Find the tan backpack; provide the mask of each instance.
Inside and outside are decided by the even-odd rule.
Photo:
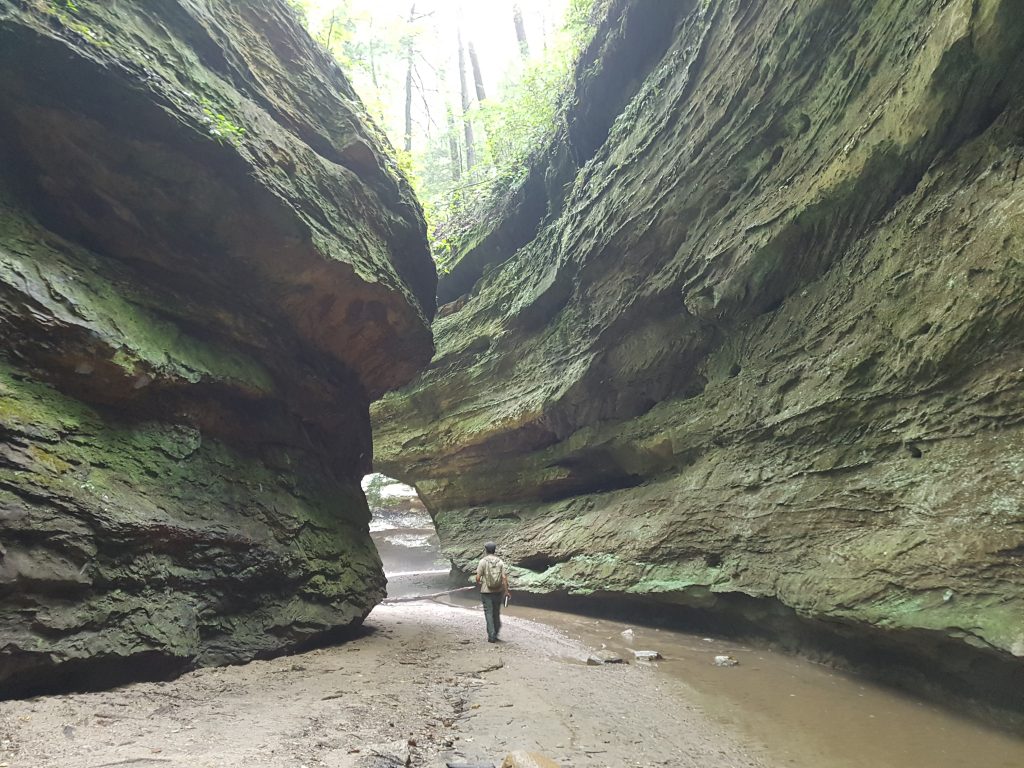
[[[494,592],[499,591],[504,587],[503,572],[504,570],[502,561],[497,557],[492,555],[488,555],[483,559],[482,576],[481,580],[484,587],[489,591]]]

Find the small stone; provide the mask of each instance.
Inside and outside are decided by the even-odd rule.
[[[714,657],[713,665],[720,667],[728,667],[737,666],[740,662],[733,657],[728,655],[718,655]]]
[[[500,768],[559,768],[558,764],[546,756],[536,752],[514,751],[506,756]]]
[[[597,666],[605,664],[620,664],[625,663],[623,658],[610,650],[602,650],[588,656],[587,664],[593,666]]]
[[[634,650],[633,653],[636,660],[641,661],[653,661],[663,658],[660,652],[651,650]]]

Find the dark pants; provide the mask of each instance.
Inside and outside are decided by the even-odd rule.
[[[500,612],[503,599],[503,593],[487,593],[481,592],[481,597],[485,616],[488,639],[492,641],[496,640],[501,629],[501,623]]]

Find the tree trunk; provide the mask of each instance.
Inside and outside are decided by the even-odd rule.
[[[406,67],[405,100],[404,149],[407,153],[412,151],[412,109],[413,87],[413,73],[414,51],[412,35],[412,24],[415,19],[415,3],[413,3],[410,11],[406,42]]]
[[[524,21],[521,9],[516,2],[513,6],[513,17],[516,35],[521,55],[525,60],[529,55],[529,48]]]
[[[368,43],[368,55],[371,78],[376,92],[379,94],[380,88],[378,81],[375,52],[376,48],[376,43],[373,31],[373,21],[371,18],[370,23],[370,31]]]
[[[328,52],[331,52],[331,46],[334,28],[337,20],[337,13],[333,12],[330,18],[329,25],[326,34],[326,39],[324,45]]]
[[[404,136],[404,149],[407,153],[412,151],[412,97],[413,93],[412,82],[412,68],[410,64],[407,68],[405,88]]]
[[[476,51],[471,40],[468,45],[469,56],[472,68],[477,99],[480,104],[487,99],[482,79],[481,71]]]
[[[453,110],[449,103],[447,110],[448,139],[452,180],[457,182],[462,179],[462,162],[461,153]]]
[[[467,83],[465,59],[465,52],[462,42],[461,28],[458,32],[458,62],[460,82],[463,124],[465,137],[466,167],[467,172],[472,170],[475,163],[475,152],[472,123],[468,115],[471,102]]]

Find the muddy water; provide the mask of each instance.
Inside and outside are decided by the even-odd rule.
[[[1022,768],[1024,764],[1024,739],[990,728],[932,705],[842,673],[803,660],[717,638],[709,638],[538,609],[510,606],[508,613],[552,625],[598,649],[603,645],[631,660],[633,650],[658,650],[665,658],[649,665],[653,673],[679,677],[697,692],[699,704],[714,718],[737,729],[763,748],[769,763],[802,768]],[[740,662],[737,667],[714,667],[715,655],[730,655]],[[631,637],[620,634],[631,629]]]
[[[763,754],[768,764],[803,768],[1024,768],[1024,734],[1015,736],[955,714],[955,701],[948,710],[804,660],[730,641],[511,604],[507,614],[552,626],[596,649],[605,646],[632,660],[632,650],[658,650],[665,659],[647,665],[652,675],[670,675],[689,684],[699,705],[711,716],[745,735]],[[428,517],[415,528],[381,527],[374,532],[389,578],[389,597],[435,593],[463,583],[449,581],[448,564],[439,556],[436,538]],[[448,599],[455,604],[475,608],[478,604],[475,593],[460,592]],[[716,655],[731,655],[740,662],[736,667],[715,667],[712,661]],[[509,642],[516,639],[506,630]]]

